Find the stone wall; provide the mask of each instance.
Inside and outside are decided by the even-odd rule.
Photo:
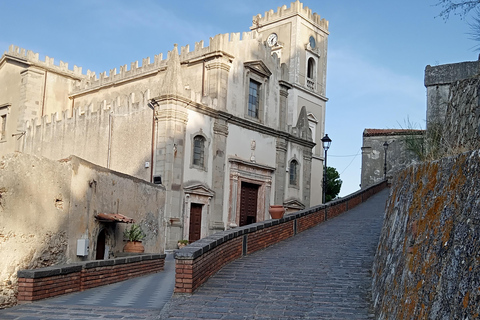
[[[464,151],[480,149],[480,105],[478,89],[480,85],[479,75],[465,80],[457,81],[451,85],[445,118],[445,121],[440,124],[438,129],[442,132],[440,143],[440,154],[445,154],[449,155]]]
[[[380,182],[385,178],[385,156],[386,158],[386,176],[389,181],[395,172],[402,169],[419,160],[419,156],[412,149],[418,148],[421,153],[425,130],[397,129],[365,129],[363,133],[362,158],[361,183],[361,188],[363,189]],[[385,141],[388,145],[387,151],[385,151],[384,145]]]
[[[97,240],[102,232],[105,236],[105,246],[109,248],[103,256],[109,258],[122,251],[124,245],[123,234],[126,224],[98,222],[95,218],[96,213],[120,213],[135,219],[148,236],[144,239],[145,251],[151,253],[163,253],[165,229],[163,222],[165,199],[164,188],[123,174],[100,167],[76,157],[55,161],[26,154],[15,153],[4,156],[0,160],[0,258],[0,307],[15,303],[17,271],[23,269],[33,269],[60,264],[92,260],[96,259]],[[89,256],[77,256],[77,239],[87,238],[89,242]]]
[[[373,267],[373,298],[375,313],[378,319],[469,319],[478,318],[480,311],[480,231],[480,150],[467,153],[433,162],[428,162],[412,166],[401,172],[394,178],[386,208],[385,220]]]
[[[480,148],[480,114],[478,90],[480,82],[480,61],[465,62],[431,67],[427,66],[425,70],[425,85],[427,89],[427,156],[434,159]]]

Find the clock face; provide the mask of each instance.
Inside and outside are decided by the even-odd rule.
[[[313,50],[314,49],[316,45],[315,38],[312,36],[310,36],[309,41],[310,46]]]
[[[277,34],[273,33],[269,35],[267,39],[267,44],[272,47],[273,46],[277,44],[278,37]]]

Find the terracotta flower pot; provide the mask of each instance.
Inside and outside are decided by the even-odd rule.
[[[128,241],[126,245],[124,246],[123,250],[124,252],[137,253],[143,253],[144,251],[144,247],[141,241]]]
[[[285,208],[281,205],[271,205],[269,209],[269,212],[273,220],[274,219],[281,219],[283,216],[285,212]]]

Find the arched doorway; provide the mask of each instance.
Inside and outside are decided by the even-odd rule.
[[[102,229],[99,233],[97,238],[96,253],[96,260],[103,260],[105,256],[106,234],[105,229]]]

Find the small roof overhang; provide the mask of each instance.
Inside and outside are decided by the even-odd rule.
[[[119,222],[122,223],[135,223],[134,219],[132,218],[127,217],[121,214],[109,213],[98,213],[94,218],[100,222],[111,223]]]

